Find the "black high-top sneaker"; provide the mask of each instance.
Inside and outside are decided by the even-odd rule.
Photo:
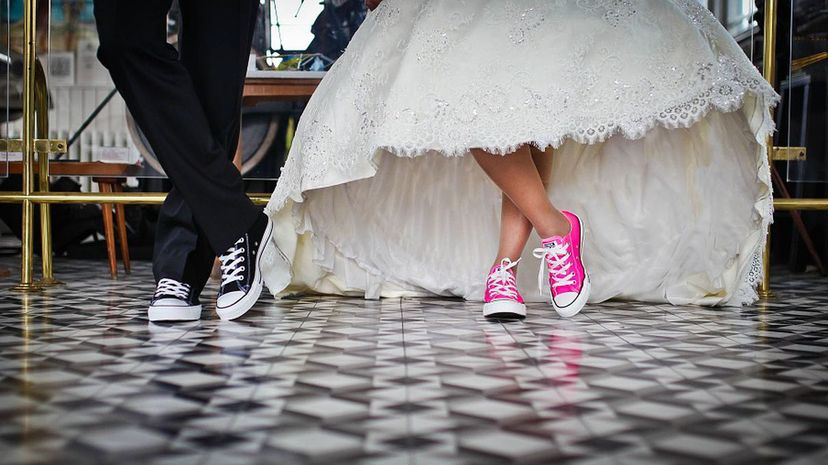
[[[198,300],[198,296],[193,295],[192,288],[190,285],[170,278],[162,278],[158,283],[155,293],[148,309],[148,317],[150,321],[188,321],[200,319],[202,307]]]
[[[221,262],[221,284],[218,294],[216,305],[216,310],[220,318],[226,320],[231,320],[241,317],[256,303],[263,289],[263,279],[261,271],[261,259],[264,254],[269,252],[272,247],[271,239],[273,231],[273,224],[267,215],[262,214],[250,230],[241,237],[224,254],[219,257]]]

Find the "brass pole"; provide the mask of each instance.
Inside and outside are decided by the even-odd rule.
[[[103,193],[65,192],[52,192],[36,193],[26,196],[21,192],[0,192],[0,203],[21,203],[26,197],[36,204],[96,204],[105,203],[128,204],[142,204],[147,205],[164,203],[167,193],[143,192]],[[799,210],[828,210],[828,199],[820,198],[776,198],[773,203],[776,211]],[[252,202],[258,205],[266,205],[270,198],[270,194],[262,193],[248,194]]]
[[[824,198],[792,198],[788,199],[784,198],[779,198],[774,200],[774,208],[779,211],[796,210],[828,210],[828,199]]]
[[[36,35],[35,37],[36,15],[36,0],[24,0],[23,94],[23,117],[22,138],[23,142],[22,159],[22,192],[24,196],[22,203],[22,250],[20,282],[16,289],[26,291],[35,290],[39,288],[33,281],[32,272],[33,244],[33,202],[28,196],[32,195],[34,150],[34,106]]]
[[[61,204],[97,204],[106,203],[136,205],[142,204],[147,205],[156,205],[164,203],[167,193],[127,192],[112,193],[60,192],[34,193],[26,195],[22,192],[0,192],[0,203],[20,203],[26,200],[36,203]],[[248,194],[251,201],[257,205],[266,205],[270,198],[270,194]]]
[[[777,0],[765,0],[764,25],[763,30],[764,34],[763,43],[763,77],[772,85],[774,85],[776,72],[776,55],[775,50],[777,22]],[[758,291],[759,297],[763,299],[768,299],[773,296],[770,286],[770,258],[771,230],[769,225],[767,232],[766,241],[762,259],[762,264],[763,276]],[[766,141],[767,149],[767,154],[769,166],[773,163],[772,155],[773,145],[773,139],[770,135]]]
[[[46,285],[52,285],[63,284],[53,278],[53,268],[52,239],[50,208],[50,204],[41,204],[39,208],[41,225],[41,250],[42,278],[39,284]],[[35,93],[35,103],[37,119],[37,138],[44,140],[49,140],[49,121],[48,116],[49,106],[48,85],[44,71],[40,62],[36,60]],[[39,192],[49,192],[49,154],[44,152],[38,152],[39,170]]]

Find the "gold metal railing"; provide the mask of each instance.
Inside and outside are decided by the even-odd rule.
[[[34,143],[34,148],[38,155],[39,169],[39,192],[49,192],[49,152],[65,152],[67,144],[61,140],[49,141],[49,100],[47,80],[42,66],[39,61],[35,61],[35,77],[34,102],[36,109],[36,133],[38,140]],[[41,285],[53,285],[62,284],[54,278],[52,259],[52,253],[51,208],[49,204],[40,204],[41,235],[41,256],[42,272]],[[38,146],[38,141],[44,141],[46,146],[41,149]],[[30,167],[29,176],[33,171]]]
[[[36,36],[36,0],[26,0],[24,4],[24,42],[23,101],[22,158],[23,169],[22,178],[22,192],[25,196],[22,201],[22,251],[21,278],[17,289],[27,291],[40,287],[34,282],[32,274],[33,236],[33,201],[26,196],[32,195],[33,188],[33,166],[35,151],[34,140],[35,118],[35,96]],[[43,250],[41,255],[45,256],[48,252]]]
[[[167,193],[140,192],[101,193],[71,192],[34,192],[27,195],[22,192],[5,192],[0,194],[0,203],[21,203],[27,199],[38,204],[71,204],[75,203],[86,204],[101,204],[105,203],[137,205],[155,205],[163,203],[166,198]],[[259,205],[266,205],[270,197],[270,194],[250,194],[249,196],[253,203]]]
[[[766,0],[765,5],[763,35],[763,76],[772,86],[775,81],[776,67],[776,55],[775,51],[777,22],[777,0]],[[760,298],[767,299],[771,297],[772,293],[770,287],[770,256],[771,234],[771,227],[769,224],[767,228],[766,242],[763,253],[762,262],[763,273],[762,280],[759,285],[758,292]],[[767,155],[768,159],[768,166],[772,169],[773,161],[773,136],[769,135],[766,141],[768,151]]]
[[[778,4],[778,0],[765,0],[765,11],[763,31],[763,77],[772,84],[776,81],[777,67],[776,55]],[[775,198],[774,203],[774,208],[781,211],[802,210],[828,210],[828,199],[790,198]],[[800,147],[773,147],[773,138],[769,137],[767,142],[768,154],[768,161],[771,168],[774,160],[786,160],[805,159],[805,149]],[[763,257],[763,277],[758,290],[759,296],[764,299],[768,299],[772,297],[770,282],[770,255],[771,237],[769,226]],[[818,58],[823,60],[825,56],[815,57],[793,63],[793,67],[800,67]]]
[[[51,226],[49,216],[49,205],[55,203],[161,204],[167,196],[163,193],[106,193],[48,192],[48,154],[66,151],[66,140],[48,140],[48,97],[45,78],[36,58],[36,0],[24,0],[24,24],[23,127],[21,140],[0,141],[0,151],[21,151],[23,156],[22,192],[0,193],[0,203],[22,203],[22,249],[20,281],[16,289],[27,291],[39,289],[43,285],[54,284],[51,256]],[[775,44],[776,40],[777,0],[765,0],[765,7],[763,75],[771,83],[775,82],[776,66]],[[33,280],[33,204],[40,204],[43,280],[38,283]],[[777,210],[828,210],[828,199],[776,199],[773,204]],[[774,147],[771,139],[767,141],[769,163],[780,157],[791,159],[804,157],[804,153],[796,148]],[[770,236],[769,230],[763,260],[764,276],[759,288],[760,296],[766,298],[771,297],[769,268]],[[34,192],[34,162],[36,153],[40,164],[39,191]],[[257,204],[265,204],[269,196],[265,194],[255,194],[250,197]]]

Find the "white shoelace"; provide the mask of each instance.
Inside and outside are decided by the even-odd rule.
[[[536,258],[542,258],[538,276],[538,288],[543,293],[544,272],[547,268],[554,278],[552,288],[575,284],[575,272],[571,268],[569,244],[563,243],[553,243],[541,248],[534,249],[533,254]]]
[[[164,295],[170,295],[184,300],[188,299],[191,287],[189,285],[170,278],[162,278],[159,282],[155,294],[156,297]]]
[[[244,238],[240,238],[227,252],[219,257],[221,264],[220,268],[221,268],[222,277],[221,286],[224,286],[233,282],[243,280],[244,276],[241,274],[246,268],[240,263],[244,262],[244,258],[243,254],[245,250],[243,247],[237,247],[238,244],[243,242]]]
[[[509,271],[516,266],[521,261],[519,259],[513,263],[510,258],[503,258],[500,265],[490,274],[489,279],[492,285],[493,291],[501,295],[504,295],[513,299],[517,300],[517,292],[514,274]]]

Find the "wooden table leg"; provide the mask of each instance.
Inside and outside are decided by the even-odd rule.
[[[127,232],[125,220],[125,206],[122,204],[115,204],[115,219],[117,224],[118,236],[124,268],[126,273],[131,273],[131,268],[128,245]],[[124,192],[123,186],[120,182],[111,185],[115,192]]]
[[[233,159],[233,163],[241,173],[243,158],[243,143],[241,135],[241,130],[240,128],[240,133],[238,142],[237,147]],[[241,124],[240,127],[241,128]]]
[[[113,279],[117,279],[117,261],[115,243],[112,204],[101,204],[104,224],[104,228],[107,251],[111,276]],[[112,189],[111,184],[106,182],[101,182],[99,185],[99,190],[104,193],[111,193]]]

